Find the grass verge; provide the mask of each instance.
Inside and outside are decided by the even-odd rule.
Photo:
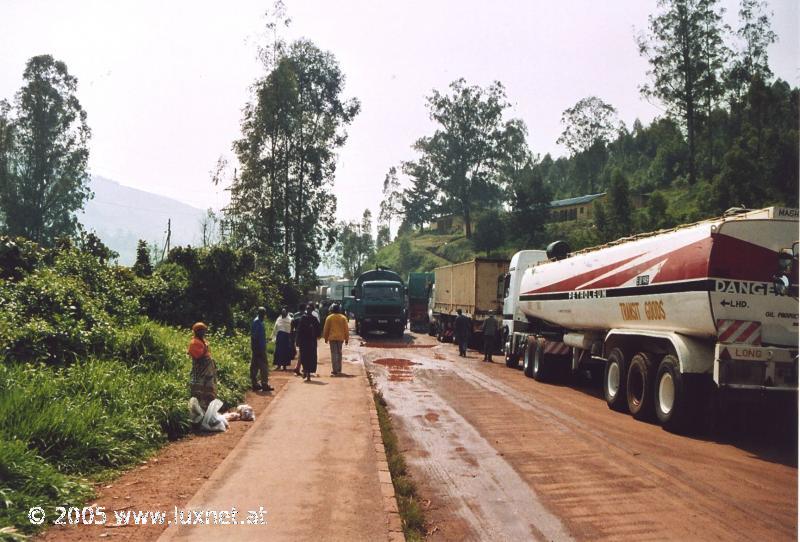
[[[425,539],[426,534],[424,513],[420,505],[416,487],[407,469],[407,465],[400,451],[398,441],[391,424],[391,417],[387,410],[385,401],[379,392],[373,392],[383,442],[390,472],[396,495],[399,512],[402,522],[405,537],[407,541],[420,541]]]
[[[191,332],[150,322],[142,322],[116,333],[104,358],[90,357],[67,366],[10,362],[0,363],[0,542],[31,534],[42,528],[31,524],[27,516],[29,507],[42,506],[52,518],[56,506],[79,507],[93,496],[93,483],[106,479],[149,456],[166,443],[191,432],[187,404],[189,395],[188,382],[191,362],[185,351]],[[241,401],[249,384],[249,339],[238,333],[233,336],[211,335],[211,350],[218,367],[218,395],[228,409]]]

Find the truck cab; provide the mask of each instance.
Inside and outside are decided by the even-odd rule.
[[[388,269],[379,267],[375,270],[366,272],[358,277],[352,290],[353,298],[352,309],[356,322],[356,332],[362,336],[371,331],[380,330],[396,336],[402,337],[407,322],[406,297],[406,287],[398,274]]]
[[[513,350],[510,343],[513,339],[515,332],[525,332],[528,328],[528,320],[524,313],[520,310],[518,301],[522,277],[525,271],[539,263],[548,261],[547,252],[542,250],[523,250],[514,254],[510,262],[509,269],[504,278],[503,293],[503,314],[502,337],[503,347],[508,361],[508,356]]]

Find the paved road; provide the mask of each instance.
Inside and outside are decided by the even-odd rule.
[[[599,383],[569,384],[543,384],[524,377],[521,371],[506,368],[498,355],[494,364],[481,363],[481,355],[471,351],[468,359],[459,358],[454,345],[438,345],[426,336],[407,334],[403,345],[372,338],[358,349],[381,389],[400,432],[410,469],[430,505],[428,515],[432,522],[432,540],[519,540],[523,539],[558,540],[797,540],[797,455],[795,430],[766,431],[757,426],[768,420],[756,420],[756,428],[742,424],[724,437],[711,433],[690,437],[671,434],[658,427],[609,410],[600,396]]]
[[[255,424],[185,507],[192,510],[238,510],[238,525],[215,525],[169,526],[159,541],[190,540],[194,541],[251,540],[387,540],[389,536],[371,427],[369,408],[372,399],[367,391],[366,374],[358,357],[345,361],[344,370],[350,376],[335,378],[328,376],[331,369],[328,348],[320,341],[320,377],[307,384],[296,376],[288,382],[266,412],[260,415]],[[264,507],[266,525],[241,525],[249,510],[255,510]]]

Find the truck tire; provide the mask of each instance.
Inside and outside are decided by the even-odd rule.
[[[644,352],[638,352],[631,359],[627,373],[626,388],[626,394],[628,409],[632,416],[638,420],[646,420],[652,418],[654,403],[656,364],[652,354]]]
[[[504,344],[504,348],[505,362],[507,367],[516,369],[519,365],[519,355],[517,352],[513,352],[513,345],[507,340]]]
[[[535,345],[532,345],[533,349],[532,377],[537,381],[542,382],[546,382],[551,375],[553,362],[552,362],[551,357],[544,353],[544,349],[542,345],[539,341],[535,341]]]
[[[622,350],[618,348],[612,348],[608,355],[603,376],[603,389],[605,399],[609,408],[618,411],[624,411],[627,405],[626,401],[625,382],[625,356]]]
[[[523,371],[526,377],[530,378],[534,378],[533,369],[533,353],[536,347],[536,341],[531,337],[529,337],[523,356]]]
[[[689,394],[680,371],[678,361],[674,355],[665,355],[658,367],[655,380],[655,412],[658,420],[665,429],[672,432],[682,432],[688,427]]]

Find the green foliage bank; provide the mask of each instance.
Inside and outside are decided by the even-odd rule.
[[[190,333],[182,324],[202,318],[212,322],[211,349],[219,369],[219,396],[228,407],[240,402],[249,383],[249,341],[235,329],[259,303],[277,305],[277,287],[252,270],[252,262],[238,252],[223,248],[174,250],[151,277],[136,277],[131,270],[110,265],[86,248],[62,242],[56,248],[46,249],[23,239],[0,238],[0,528],[15,527],[24,534],[35,529],[26,518],[29,507],[44,506],[50,518],[56,505],[78,506],[92,495],[91,482],[139,461],[169,440],[179,438],[190,430],[187,407],[190,360],[185,353]],[[207,294],[213,284],[233,300],[232,304]]]

